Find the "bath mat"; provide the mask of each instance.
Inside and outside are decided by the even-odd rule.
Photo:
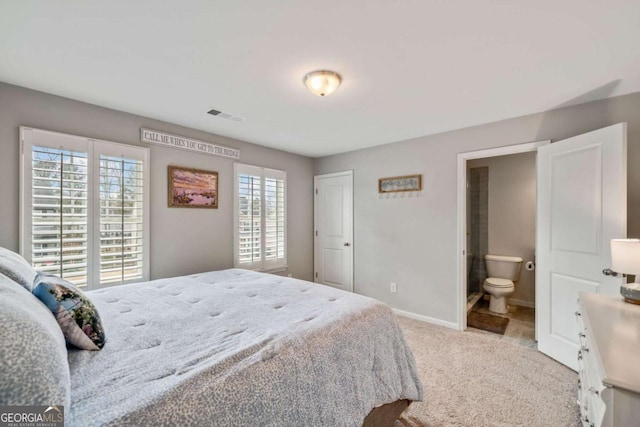
[[[469,311],[467,318],[467,325],[474,328],[484,330],[502,335],[505,333],[509,320],[508,318],[473,311]]]

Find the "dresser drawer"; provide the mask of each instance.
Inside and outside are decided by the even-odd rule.
[[[583,425],[588,426],[601,426],[606,410],[606,404],[602,397],[599,388],[589,383],[587,372],[585,367],[581,367],[579,372],[578,389],[577,393],[578,397],[578,403],[580,406],[580,412]]]
[[[619,297],[580,292],[576,317],[579,328],[578,374],[579,378],[577,395],[580,407],[580,413],[583,426],[594,427],[623,427],[640,426],[640,365],[637,361],[640,349],[640,306],[626,303]]]

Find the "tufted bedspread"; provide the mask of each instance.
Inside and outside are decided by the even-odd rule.
[[[415,362],[392,311],[385,305],[372,299],[304,281],[237,269],[227,270],[121,286],[88,292],[100,312],[108,336],[105,348],[98,352],[70,350],[71,404],[66,420],[69,426],[115,425],[343,426],[359,426],[372,408],[400,399],[422,400],[422,388],[416,372]]]

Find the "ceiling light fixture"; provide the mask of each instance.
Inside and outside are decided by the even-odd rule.
[[[308,89],[314,94],[320,96],[326,96],[331,94],[337,89],[341,82],[341,76],[335,72],[324,70],[309,72],[304,78],[304,82]]]

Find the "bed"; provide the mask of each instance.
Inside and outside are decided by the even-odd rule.
[[[352,426],[389,424],[411,401],[422,400],[422,389],[411,352],[406,344],[393,312],[385,305],[372,299],[301,280],[237,269],[227,270],[120,286],[87,292],[100,313],[108,338],[101,351],[86,351],[69,348],[67,353],[70,406],[66,412],[66,425],[219,425],[250,426],[259,425]]]

